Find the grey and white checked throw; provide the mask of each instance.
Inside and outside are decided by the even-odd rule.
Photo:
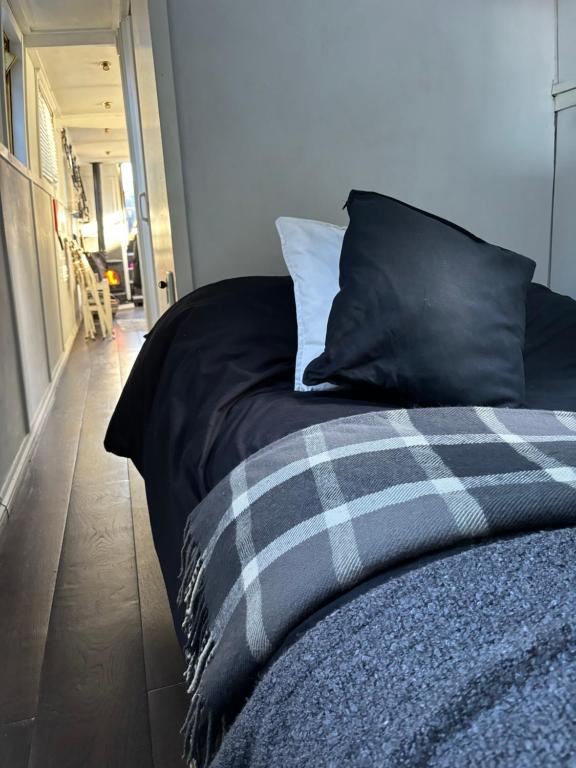
[[[251,691],[263,667],[295,626],[324,604],[369,577],[400,562],[471,539],[536,528],[576,525],[576,413],[480,408],[441,408],[385,411],[348,417],[307,428],[274,442],[240,464],[191,512],[184,537],[181,600],[186,608],[186,676],[192,701],[185,727],[185,755],[191,764],[207,765],[223,735]]]

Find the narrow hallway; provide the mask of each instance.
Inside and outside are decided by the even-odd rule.
[[[173,628],[159,566],[153,548],[143,484],[136,470],[122,459],[106,453],[102,444],[107,423],[143,339],[138,313],[122,312],[113,341],[85,342],[80,331],[58,387],[55,401],[0,539],[0,657],[0,764],[1,768],[60,768],[82,766],[173,768],[181,765],[179,729],[186,704],[181,680],[182,659]]]

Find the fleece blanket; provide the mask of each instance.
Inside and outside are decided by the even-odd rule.
[[[181,600],[185,606],[186,674],[191,702],[184,730],[187,760],[207,766],[262,670],[289,632],[312,612],[369,577],[400,562],[472,539],[539,527],[562,527],[576,524],[576,417],[575,413],[479,408],[449,408],[388,411],[354,416],[310,427],[285,437],[244,461],[191,512],[184,537]]]

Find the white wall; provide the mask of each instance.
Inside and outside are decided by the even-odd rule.
[[[173,66],[194,275],[198,285],[232,275],[284,272],[273,220],[283,214],[346,222],[341,208],[351,187],[379,190],[445,216],[489,240],[529,255],[538,262],[537,279],[546,280],[548,269],[553,158],[553,113],[550,92],[554,74],[554,0],[356,0],[168,0]]]

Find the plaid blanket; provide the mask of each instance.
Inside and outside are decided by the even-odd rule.
[[[259,451],[237,467],[191,512],[185,532],[180,600],[185,604],[186,674],[191,701],[185,727],[185,756],[191,764],[207,765],[226,730],[248,697],[261,671],[288,634],[300,622],[328,601],[371,576],[402,561],[470,539],[536,528],[576,525],[576,413],[482,408],[441,408],[383,411],[339,419],[296,432]]]

